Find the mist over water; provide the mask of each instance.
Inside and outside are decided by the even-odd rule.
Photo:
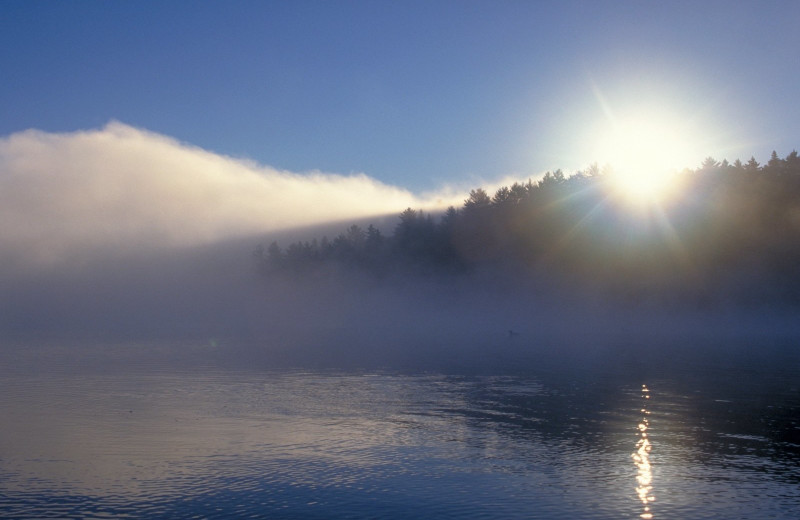
[[[273,240],[307,240],[340,232],[353,214],[390,231],[397,217],[369,217],[375,209],[328,207],[300,228],[284,229],[293,214],[252,205],[242,211],[226,197],[251,188],[271,201],[288,192],[267,193],[269,185],[340,188],[406,202],[407,194],[368,181],[319,175],[301,179],[199,151],[125,126],[113,125],[100,132],[61,136],[30,132],[0,142],[6,170],[2,200],[19,198],[0,227],[0,431],[0,515],[13,518],[127,516],[141,518],[353,518],[530,518],[534,513],[549,518],[794,518],[800,506],[800,422],[798,327],[793,300],[710,299],[621,298],[546,272],[531,277],[497,263],[462,272],[391,271],[375,276],[337,265],[266,274],[253,252]],[[174,185],[149,172],[127,206],[108,202],[102,188],[132,172],[103,175],[101,155],[63,173],[97,196],[84,208],[67,196],[48,213],[46,199],[34,188],[66,152],[94,150],[100,141],[114,157],[130,158],[131,149],[147,152],[144,165],[195,164],[203,185],[178,196]],[[145,203],[169,192],[181,218]],[[27,151],[46,151],[39,162]],[[217,187],[228,196],[207,197]]]
[[[669,343],[674,338],[786,337],[798,334],[793,305],[726,300],[725,287],[748,286],[747,269],[733,269],[731,283],[711,268],[719,298],[661,301],[656,293],[671,290],[669,275],[653,276],[659,287],[629,302],[560,276],[559,260],[534,275],[500,265],[480,265],[467,275],[393,272],[381,277],[355,272],[306,271],[261,277],[253,251],[275,239],[285,242],[335,235],[352,223],[374,223],[387,234],[397,225],[397,212],[407,206],[440,208],[447,203],[447,190],[421,197],[360,175],[340,176],[315,172],[296,174],[213,153],[113,121],[100,130],[57,134],[35,131],[20,132],[0,140],[0,213],[0,337],[35,338],[173,339],[229,343],[267,360],[272,354],[320,364],[349,360],[385,362],[432,359],[465,362],[469,352],[486,352],[486,343],[502,348],[555,345],[568,350],[578,343],[606,347],[643,340]],[[477,213],[453,236],[480,258],[516,251],[519,258],[527,258],[523,238],[531,240],[531,227],[545,237],[570,228],[573,218],[602,198],[592,179],[578,178],[572,184],[560,173],[543,177],[539,184],[513,185],[507,196],[551,199],[573,184],[580,189],[549,213],[526,214],[523,226],[498,202],[489,214]],[[581,220],[583,241],[593,245],[591,232],[624,235],[637,228],[616,209],[598,212],[596,207]],[[625,278],[625,255],[616,265],[566,247],[564,260],[599,277]],[[703,203],[688,201],[688,215],[702,216]],[[680,274],[679,285],[702,285],[705,281]],[[626,242],[625,237],[607,237],[606,249]],[[650,237],[629,250],[636,255],[656,237]],[[648,274],[648,262],[634,259],[631,264]],[[510,222],[509,237],[491,227]],[[465,234],[473,224],[485,244]],[[669,255],[663,251],[652,260],[669,264]],[[554,249],[567,243],[556,234]],[[421,212],[413,222],[427,223]],[[394,262],[390,253],[380,261]]]
[[[792,308],[688,307],[610,301],[544,281],[524,281],[492,271],[450,276],[396,275],[381,280],[352,273],[262,276],[251,252],[270,235],[206,245],[91,258],[78,267],[3,277],[0,374],[0,515],[12,518],[70,517],[203,518],[410,518],[622,518],[793,518],[800,505],[800,441],[797,337]]]
[[[640,343],[657,344],[659,351],[690,342],[797,337],[793,307],[686,306],[620,302],[545,281],[522,280],[495,272],[440,276],[397,275],[383,280],[344,273],[340,275],[262,276],[251,254],[263,236],[209,245],[114,256],[101,254],[77,267],[1,278],[0,327],[7,339],[102,339],[108,342],[139,340],[173,340],[224,345],[234,364],[237,356],[269,364],[294,362],[336,367],[403,364],[443,366],[481,366],[497,354],[558,352],[584,359],[613,354],[613,350]]]
[[[270,235],[204,245],[92,257],[75,267],[3,277],[0,386],[0,516],[12,517],[261,518],[529,518],[532,514],[548,518],[793,518],[800,504],[798,355],[791,310],[756,313],[747,308],[631,305],[569,290],[549,281],[524,281],[490,271],[461,275],[399,275],[378,279],[348,273],[263,276],[251,253]],[[646,466],[641,455],[647,433]]]

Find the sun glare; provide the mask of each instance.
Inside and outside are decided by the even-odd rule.
[[[663,116],[639,114],[635,116],[614,119],[598,132],[595,155],[601,164],[609,166],[612,190],[630,203],[647,204],[661,200],[674,192],[676,173],[696,161],[692,153],[689,134],[685,130],[684,125]]]

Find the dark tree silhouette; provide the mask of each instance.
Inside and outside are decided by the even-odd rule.
[[[752,156],[747,163],[706,158],[696,170],[686,169],[680,176],[684,190],[680,198],[664,206],[653,207],[649,215],[633,214],[614,202],[609,190],[610,170],[594,164],[567,178],[561,170],[547,173],[536,182],[518,183],[497,189],[491,198],[483,188],[472,189],[461,208],[450,207],[437,218],[409,207],[400,214],[392,234],[386,236],[372,224],[365,230],[354,224],[335,239],[293,243],[283,252],[275,242],[256,251],[259,264],[265,273],[318,271],[332,273],[346,271],[355,275],[384,277],[390,274],[441,275],[493,269],[505,276],[521,278],[536,276],[567,283],[571,287],[629,299],[657,298],[685,302],[714,296],[745,301],[773,299],[800,303],[800,278],[795,274],[800,261],[800,159],[794,150],[782,160],[775,151],[763,167]]]

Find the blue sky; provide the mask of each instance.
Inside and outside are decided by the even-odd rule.
[[[559,167],[570,173],[596,159],[596,134],[607,114],[665,112],[693,123],[688,138],[697,147],[697,165],[704,156],[765,160],[774,148],[783,157],[800,144],[800,70],[798,66],[800,2],[688,2],[390,1],[182,2],[49,2],[5,0],[0,5],[0,136],[8,136],[31,127],[51,133],[94,129],[115,120],[220,154],[243,158],[291,172],[363,173],[383,183],[420,192],[514,175],[526,177]]]

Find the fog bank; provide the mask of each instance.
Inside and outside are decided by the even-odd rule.
[[[97,253],[116,252],[205,244],[228,238],[262,232],[402,211],[408,206],[432,208],[446,204],[441,195],[418,196],[406,190],[379,182],[363,174],[341,175],[318,172],[295,173],[209,152],[164,136],[112,121],[102,129],[58,134],[32,130],[16,133],[0,139],[0,260],[7,271],[12,265],[28,269],[84,262]]]
[[[259,273],[250,254],[257,237],[172,250],[169,255],[151,254],[117,260],[92,269],[3,280],[0,295],[0,341],[4,346],[21,341],[26,345],[105,345],[112,351],[130,348],[137,352],[149,341],[168,345],[155,356],[166,356],[179,366],[202,361],[250,368],[301,367],[338,368],[403,368],[441,370],[504,370],[535,366],[553,358],[576,364],[614,362],[621,354],[634,359],[678,349],[694,349],[710,341],[719,346],[745,341],[760,342],[798,336],[791,309],[688,308],[629,305],[594,298],[541,282],[525,282],[487,272],[456,276],[401,276],[380,280],[344,273],[338,276],[266,277]],[[58,350],[67,363],[77,363],[63,348]],[[100,358],[79,364],[104,362]]]
[[[602,293],[558,282],[551,276],[521,277],[500,268],[457,274],[392,274],[382,279],[359,272],[301,272],[265,277],[252,255],[257,247],[276,239],[301,240],[338,234],[355,221],[391,229],[405,207],[431,209],[449,203],[443,195],[419,196],[360,175],[347,176],[319,173],[297,174],[218,155],[116,122],[100,130],[59,134],[29,130],[0,139],[0,341],[98,341],[116,343],[156,340],[210,346],[217,361],[261,366],[288,365],[446,366],[461,363],[483,366],[502,360],[528,359],[554,352],[574,352],[574,359],[590,359],[599,347],[634,349],[651,344],[688,345],[704,339],[727,341],[797,336],[794,309],[765,305],[746,308],[718,305],[625,303],[604,298]]]

